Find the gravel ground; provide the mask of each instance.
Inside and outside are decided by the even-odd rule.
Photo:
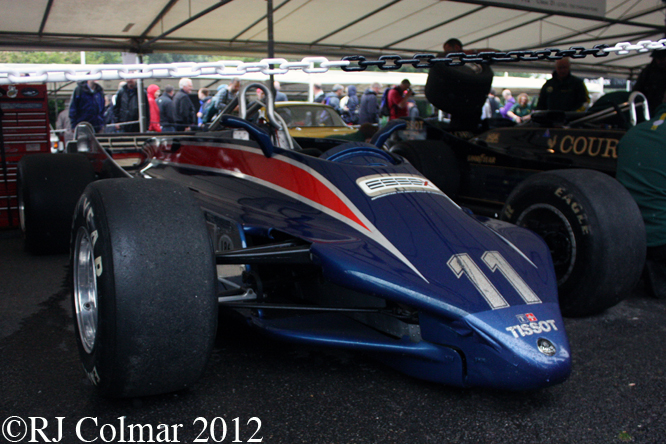
[[[261,437],[264,443],[530,443],[666,443],[666,374],[666,301],[652,300],[639,289],[622,303],[598,316],[565,320],[573,355],[573,372],[568,382],[544,390],[522,393],[452,388],[413,379],[357,354],[282,343],[267,339],[233,319],[222,318],[214,354],[201,381],[189,391],[140,399],[112,400],[100,398],[85,377],[78,359],[68,291],[63,288],[68,257],[26,255],[18,231],[0,231],[0,424],[3,432],[19,433],[23,423],[44,427],[33,443],[62,437],[61,442],[139,442],[138,425],[143,425],[144,442],[194,442],[197,437],[214,442],[250,442]],[[228,428],[223,440],[223,422]],[[29,442],[30,433],[20,442]]]

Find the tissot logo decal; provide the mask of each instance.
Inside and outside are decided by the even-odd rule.
[[[516,319],[517,318],[519,323],[523,323],[534,322],[538,321],[537,317],[533,314],[532,313],[528,313],[526,314],[522,314],[516,315]]]

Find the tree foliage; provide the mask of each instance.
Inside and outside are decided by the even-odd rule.
[[[77,64],[81,63],[81,57],[80,52],[67,52],[23,51],[0,51],[0,63],[16,63],[39,64]],[[121,54],[114,52],[86,52],[86,64],[106,64],[121,63]]]
[[[81,64],[81,56],[80,52],[55,52],[33,51],[0,51],[0,63],[54,64]],[[234,60],[241,60],[247,62],[260,60],[259,58],[245,57],[229,57],[210,55],[182,54],[160,53],[151,53],[143,57],[145,63],[156,64],[178,62],[205,62],[229,59]],[[122,63],[122,58],[121,53],[115,52],[107,52],[90,51],[85,52],[86,64],[118,64]]]

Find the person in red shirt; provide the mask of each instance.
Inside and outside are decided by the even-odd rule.
[[[147,89],[147,93],[149,108],[150,118],[150,122],[148,130],[149,131],[161,132],[159,108],[156,101],[159,91],[159,86],[155,84],[150,84]]]
[[[407,79],[403,79],[401,83],[393,88],[389,91],[387,100],[390,112],[389,120],[393,120],[398,118],[408,116],[408,108],[407,104],[409,100],[413,95],[411,88],[411,82]]]

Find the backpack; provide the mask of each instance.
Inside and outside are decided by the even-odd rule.
[[[201,116],[202,123],[207,123],[211,121],[213,116],[215,115],[216,111],[215,107],[213,103],[213,98],[209,98],[209,99],[205,101],[201,107],[202,118]],[[212,116],[209,114],[213,114]]]
[[[386,117],[390,116],[390,109],[388,103],[388,94],[391,88],[387,87],[383,93],[379,109],[379,116],[382,117],[386,116]]]
[[[333,98],[337,98],[337,96],[335,93],[329,92],[330,93],[326,93],[322,102],[321,103],[331,106],[335,106],[334,107],[336,106],[332,104],[332,100]]]
[[[227,85],[222,85],[217,92],[211,101],[215,108],[220,111],[225,107],[229,100],[229,93]]]

